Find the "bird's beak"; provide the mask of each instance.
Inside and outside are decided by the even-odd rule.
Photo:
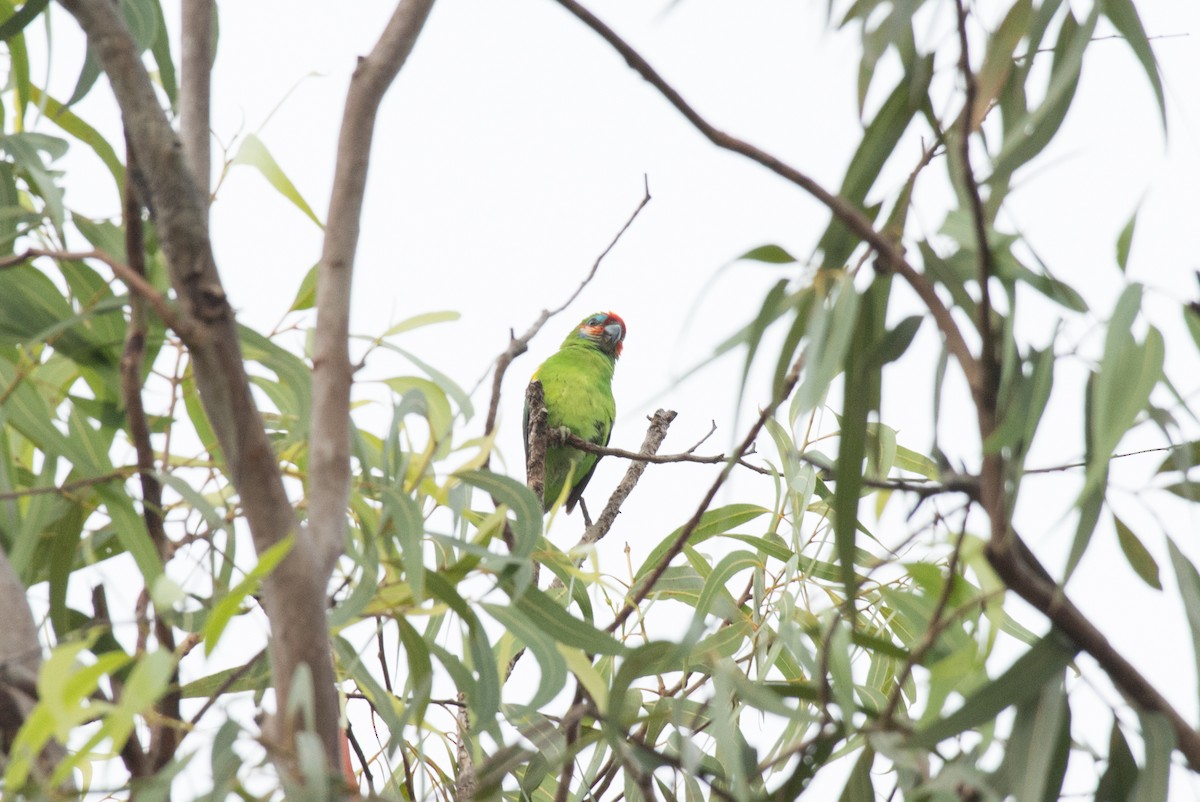
[[[616,343],[621,341],[623,334],[623,327],[618,323],[611,323],[604,327],[604,337],[611,342]]]

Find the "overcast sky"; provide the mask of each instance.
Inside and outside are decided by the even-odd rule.
[[[664,450],[682,451],[718,424],[706,448],[725,450],[766,395],[765,377],[756,375],[739,418],[734,409],[740,354],[679,384],[679,377],[757,312],[766,288],[793,269],[729,262],[754,246],[776,242],[802,258],[810,255],[828,217],[819,205],[759,166],[711,147],[599,39],[550,0],[442,0],[380,113],[355,278],[353,329],[370,336],[405,318],[433,310],[456,309],[463,319],[412,334],[401,343],[470,389],[506,345],[509,329],[525,330],[541,310],[563,302],[641,198],[644,173],[654,198],[577,302],[547,327],[509,374],[499,446],[515,473],[520,463],[520,400],[526,378],[580,318],[599,309],[622,314],[630,331],[614,384],[619,413],[612,444],[636,449],[649,412],[662,405],[680,412]],[[1093,45],[1073,113],[1049,154],[1021,176],[1005,222],[1021,228],[1053,271],[1083,292],[1095,315],[1069,334],[1094,356],[1094,323],[1106,318],[1122,285],[1113,257],[1116,235],[1140,201],[1142,206],[1128,274],[1154,287],[1147,303],[1168,337],[1168,361],[1185,395],[1200,388],[1196,350],[1183,334],[1172,299],[1193,297],[1200,166],[1199,13],[1195,3],[1146,2],[1141,13],[1163,67],[1170,135],[1163,138],[1152,94],[1128,47],[1118,39]],[[822,2],[625,2],[591,4],[715,125],[751,141],[836,189],[860,135],[854,92],[858,52],[857,31],[829,32]],[[355,57],[368,51],[392,8],[389,2],[254,1],[222,3],[212,122],[215,140],[236,152],[241,134],[258,134],[320,218],[324,218],[342,102]],[[1116,501],[1164,567],[1167,594],[1146,590],[1123,563],[1107,524],[1069,590],[1100,625],[1189,717],[1197,708],[1191,653],[1159,526],[1197,557],[1195,513],[1178,504],[1155,517],[1118,494]],[[248,168],[236,167],[222,180],[212,212],[212,233],[221,274],[241,320],[263,331],[272,328],[290,304],[302,276],[320,256],[321,231]],[[714,471],[672,465],[648,471],[602,551],[606,570],[624,575],[622,549],[629,542],[635,567],[658,540],[689,516]],[[932,326],[926,323],[914,352],[893,369],[883,420],[901,430],[901,443],[924,451],[932,437],[928,400],[937,348]],[[1075,527],[1069,510],[1080,476],[1049,477],[1023,498],[1018,524],[1057,573]],[[1069,463],[1081,454],[1078,394],[1085,364],[1078,360],[1057,378],[1066,399],[1050,416],[1029,464]],[[970,459],[977,436],[960,392],[940,433],[946,452]],[[69,183],[67,205],[97,216],[118,213],[111,187],[98,180],[93,190]],[[66,96],[75,78],[65,15],[58,13],[58,53],[50,85]],[[911,136],[877,187],[877,198],[893,193],[919,156],[920,142]],[[1022,319],[1027,342],[1043,346],[1054,329],[1056,309],[1034,303]],[[597,509],[625,466],[606,459],[588,491]],[[107,120],[110,95],[102,85],[78,109],[97,125]],[[925,232],[938,229],[943,201],[934,194],[914,215]],[[413,368],[381,356],[363,376],[381,379]],[[1152,458],[1114,473],[1136,487],[1159,460]],[[572,543],[581,525],[577,515],[554,527],[560,545]],[[741,481],[726,502],[762,488],[770,505],[770,486]],[[886,62],[875,92],[890,91],[896,65]],[[910,295],[896,292],[896,317],[917,309]]]

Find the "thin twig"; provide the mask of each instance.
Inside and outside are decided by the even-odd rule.
[[[547,436],[551,445],[568,445],[576,449],[601,456],[610,456],[633,461],[637,463],[665,464],[674,463],[721,464],[731,461],[727,454],[709,455],[696,455],[689,451],[676,454],[659,455],[634,452],[592,443],[568,432],[552,432]],[[865,486],[873,488],[914,493],[921,497],[950,493],[965,493],[973,497],[978,493],[978,478],[971,475],[949,475],[940,483],[931,483],[908,481],[901,479],[874,479],[864,476],[861,481]],[[836,467],[809,454],[797,454],[797,459],[829,474],[831,479],[836,478]],[[774,475],[773,471],[752,464],[743,459],[738,459],[735,464],[763,475]]]
[[[172,551],[163,523],[162,485],[155,471],[155,457],[142,395],[142,381],[148,326],[145,309],[146,299],[134,292],[130,299],[130,312],[119,370],[129,436],[134,446],[138,466],[142,498],[142,514],[147,533],[164,563]],[[173,759],[180,733],[174,724],[181,719],[178,665],[176,663],[168,690],[156,705],[162,720],[151,726],[149,753],[151,773],[155,773]],[[129,268],[141,278],[145,278],[145,247],[141,215],[142,207],[133,178],[138,168],[133,148],[127,145],[124,208],[125,242]],[[176,645],[173,629],[156,607],[154,618],[155,635],[161,648],[174,652]]]
[[[33,487],[15,491],[0,492],[0,501],[13,500],[31,496],[54,494],[68,494],[80,489],[120,479],[124,480],[138,473],[138,468],[134,466],[128,466],[101,475],[74,480],[61,485],[53,486]]]
[[[965,375],[973,394],[981,390],[979,368],[956,323],[930,281],[907,261],[899,244],[885,233],[876,230],[865,214],[845,199],[830,192],[809,176],[772,155],[745,141],[719,130],[696,112],[671,85],[667,83],[639,53],[593,14],[574,0],[555,0],[599,35],[623,57],[627,64],[660,92],[697,130],[716,146],[742,155],[763,166],[807,192],[828,208],[834,217],[879,253],[883,268],[901,274],[929,309],[945,339],[948,350],[954,355]]]
[[[560,773],[559,783],[555,796],[555,802],[567,802],[574,763],[571,753],[572,748],[578,739],[580,727],[580,721],[576,720],[564,725],[564,758]],[[576,690],[571,706],[580,706],[584,700],[584,693],[582,684],[576,681]]]
[[[665,438],[669,427],[677,413],[671,410],[659,409],[653,415],[641,448],[628,469],[625,476],[614,491],[597,521],[587,528],[579,541],[571,551],[575,551],[597,542],[606,536],[616,519],[622,506],[638,482],[652,456]],[[550,592],[565,586],[558,576],[549,586]],[[584,557],[577,557],[575,563],[577,568],[582,565]]]
[[[999,367],[991,316],[990,279],[995,270],[988,238],[988,222],[980,190],[971,165],[970,141],[974,130],[978,84],[970,65],[967,26],[967,12],[963,0],[956,0],[960,53],[959,68],[964,84],[965,99],[962,113],[959,147],[963,182],[969,204],[977,251],[977,282],[979,286],[979,299],[976,324],[982,342],[978,360],[981,388],[975,399],[981,438],[986,443],[996,427]],[[989,514],[1005,516],[1006,506],[1003,489],[1004,460],[999,450],[984,448],[980,490],[981,501]]]
[[[644,176],[644,195],[635,209],[613,238],[596,259],[591,269],[578,287],[563,304],[552,310],[543,310],[537,319],[526,332],[519,337],[510,332],[510,343],[508,348],[497,358],[488,413],[484,429],[485,438],[495,430],[503,379],[508,368],[515,359],[527,351],[529,343],[550,319],[566,309],[576,299],[595,276],[603,259],[614,247],[651,199],[648,184],[648,177]]]
[[[650,573],[632,589],[628,600],[606,629],[614,633],[636,609],[641,602],[649,595],[672,561],[683,549],[698,526],[702,517],[739,460],[750,450],[761,430],[780,404],[789,396],[797,383],[804,360],[802,354],[792,366],[785,378],[779,393],[761,412],[741,444],[737,447],[689,520],[681,529],[678,535]]]
[[[130,290],[144,298],[153,308],[162,321],[173,330],[186,342],[192,334],[192,327],[177,314],[170,302],[149,283],[147,279],[133,268],[117,260],[102,250],[96,249],[88,251],[64,251],[30,248],[20,253],[0,259],[0,270],[17,267],[34,258],[45,257],[63,261],[80,261],[88,259],[95,259],[107,265]]]
[[[1167,446],[1136,450],[1112,455],[1110,461],[1146,454],[1168,452],[1187,447],[1188,443],[1180,443]],[[1089,463],[1085,461],[1079,461],[1060,465],[1024,470],[1023,474],[1042,474],[1060,472],[1076,468],[1087,467]]]

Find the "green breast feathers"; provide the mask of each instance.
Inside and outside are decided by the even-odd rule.
[[[543,385],[549,430],[553,432],[565,428],[581,439],[607,446],[615,417],[615,405],[611,385],[616,361],[621,352],[626,329],[624,320],[610,312],[590,315],[570,333],[558,351],[543,362],[532,377]],[[571,512],[580,499],[599,458],[595,455],[564,446],[552,446],[547,449],[545,468],[544,507],[549,512],[565,494],[566,511]],[[525,450],[528,457],[528,408],[525,412]]]

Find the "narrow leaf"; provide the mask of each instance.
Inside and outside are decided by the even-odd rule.
[[[1142,542],[1122,520],[1114,516],[1114,522],[1120,547],[1130,565],[1141,579],[1149,586],[1158,590],[1162,590],[1159,574],[1159,566]]]
[[[1108,764],[1097,786],[1094,802],[1127,802],[1137,779],[1139,770],[1129,745],[1122,732],[1118,720],[1114,718],[1110,738],[1108,754]]]
[[[911,740],[913,745],[931,749],[942,741],[991,721],[1002,711],[1013,704],[1018,704],[1040,692],[1043,685],[1062,672],[1079,649],[1052,631],[1019,658],[1002,674],[973,693],[958,710],[946,717],[916,732]]]
[[[319,227],[325,227],[276,161],[260,138],[252,133],[247,134],[233,160],[233,164],[245,164],[258,170],[271,185]]]
[[[238,611],[244,599],[258,588],[261,582],[286,556],[294,546],[294,535],[289,535],[263,552],[256,565],[240,583],[214,605],[206,626],[204,643],[206,656],[211,654],[227,624]]]
[[[1168,536],[1167,544],[1191,634],[1194,661],[1200,683],[1200,574],[1189,559],[1176,545],[1172,539]]]
[[[780,246],[773,244],[768,244],[754,248],[738,257],[735,261],[756,261],[771,264],[783,264],[794,263],[798,260]]]
[[[1164,132],[1167,126],[1164,92],[1157,62],[1146,33],[1134,4],[1132,0],[1104,0],[1102,4],[1104,14],[1127,41],[1144,70],[1155,94],[1161,117]]]
[[[1171,768],[1171,757],[1176,744],[1175,733],[1169,720],[1163,715],[1143,710],[1138,710],[1145,751],[1145,764],[1136,781],[1132,796],[1133,802],[1159,802],[1170,799],[1168,791]]]
[[[1122,272],[1126,271],[1128,259],[1131,247],[1138,214],[1136,209],[1128,221],[1122,229],[1118,237],[1116,244],[1116,258],[1118,266]]]

